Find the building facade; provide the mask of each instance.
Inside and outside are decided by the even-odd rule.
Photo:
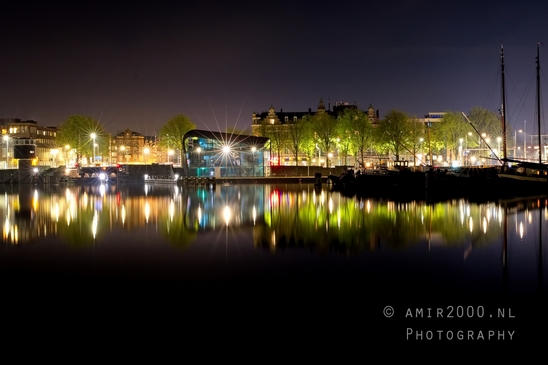
[[[138,132],[127,129],[118,133],[111,138],[110,147],[110,159],[112,164],[135,163],[160,163],[167,162],[162,159],[163,154],[159,146],[157,136],[146,136]]]
[[[222,177],[261,177],[270,175],[269,165],[270,157],[270,151],[267,147],[269,139],[264,137],[199,130],[192,130],[184,135],[188,171],[187,176],[224,178]]]
[[[260,136],[262,127],[270,125],[289,129],[290,125],[296,123],[304,117],[325,114],[329,115],[337,119],[347,110],[359,110],[358,103],[352,104],[345,102],[335,102],[332,109],[329,102],[327,106],[321,98],[315,111],[310,108],[306,111],[294,112],[284,112],[282,108],[278,113],[272,105],[267,112],[257,113],[253,111],[252,118],[252,135]],[[310,165],[322,166],[331,165],[354,164],[353,158],[348,159],[339,155],[337,151],[333,156],[319,156],[311,160]],[[299,154],[296,161],[293,153],[287,147],[283,149],[280,157],[282,161],[272,161],[272,165],[290,165],[297,166],[302,165],[306,166],[308,162],[305,154]],[[365,112],[373,126],[379,124],[379,111],[374,109],[371,103]],[[326,158],[330,158],[331,164],[326,163]]]
[[[35,121],[31,120],[23,120],[16,118],[5,118],[0,120],[0,125],[2,133],[2,141],[1,162],[4,168],[17,168],[17,162],[14,158],[13,152],[15,144],[27,144],[30,142],[36,146],[35,153],[36,157],[32,163],[36,166],[50,166],[55,165],[60,157],[59,151],[61,150],[56,141],[57,133],[57,128],[41,126]]]

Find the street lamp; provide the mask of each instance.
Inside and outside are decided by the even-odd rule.
[[[52,156],[52,162],[53,166],[51,167],[56,167],[56,162],[58,150],[57,149],[53,149],[49,151]]]
[[[255,176],[255,164],[254,155],[256,151],[256,147],[254,145],[251,149],[252,153],[252,164],[253,172],[253,176]]]
[[[490,138],[485,138],[484,140],[486,144],[486,152],[487,152],[490,141]],[[489,156],[491,159],[492,154],[491,150],[490,152],[489,150]],[[493,164],[492,163],[492,161],[490,158],[489,160],[489,165]],[[485,161],[485,159],[482,159],[482,161]]]
[[[460,165],[463,166],[463,138],[460,138],[459,141],[459,153],[460,161]]]
[[[68,165],[68,153],[70,149],[70,145],[65,145],[65,167],[68,167],[69,163]]]
[[[524,121],[524,127],[523,131],[524,135],[524,139],[523,154],[523,159],[526,160],[527,158],[526,141],[526,121]]]
[[[169,151],[168,149],[168,163],[171,163],[173,154],[174,154],[174,150],[170,149]]]
[[[8,135],[4,135],[3,138],[6,143],[6,169],[10,168],[9,167],[9,137]]]
[[[319,144],[316,144],[316,148],[318,151],[318,160],[321,165],[321,150],[318,145]]]
[[[500,159],[501,156],[504,157],[506,156],[502,156],[500,149],[500,143],[502,138],[501,137],[497,137],[497,152]]]
[[[228,154],[229,154],[231,149],[229,145],[224,145],[222,148],[222,150],[225,156],[225,177],[228,177]]]
[[[144,150],[145,158],[145,163],[149,162],[148,161],[148,155],[150,151],[148,147],[147,146]]]
[[[91,137],[93,141],[93,164],[95,161],[95,147],[96,143],[95,143],[97,135],[95,134],[97,133],[91,133]]]

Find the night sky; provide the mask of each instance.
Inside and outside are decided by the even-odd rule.
[[[475,105],[497,111],[500,104],[500,46],[502,41],[505,49],[508,121],[512,128],[521,129],[527,119],[528,134],[533,132],[535,114],[535,59],[537,42],[546,42],[541,51],[541,64],[548,64],[548,3],[536,1],[441,1],[431,0],[399,1],[391,0],[320,2],[316,1],[260,1],[128,2],[102,1],[32,2],[24,1],[2,1],[0,12],[0,118],[35,119],[40,125],[57,126],[72,114],[89,115],[99,120],[112,133],[128,128],[151,135],[175,114],[185,114],[201,129],[222,130],[235,125],[241,129],[249,127],[252,112],[266,112],[271,105],[286,112],[315,110],[321,97],[331,108],[335,102],[357,103],[365,111],[371,102],[381,117],[393,108],[420,117],[431,111],[468,111]],[[542,72],[542,87],[546,89],[546,75]]]

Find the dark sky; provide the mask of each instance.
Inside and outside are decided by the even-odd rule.
[[[3,1],[0,10],[0,117],[37,120],[42,125],[57,126],[71,114],[89,115],[101,121],[110,133],[129,128],[150,135],[175,114],[186,114],[199,128],[225,131],[227,126],[249,127],[252,111],[263,112],[273,105],[276,110],[297,111],[315,110],[320,99],[332,105],[337,101],[357,103],[363,111],[372,103],[382,116],[393,108],[420,117],[430,111],[469,111],[474,105],[497,110],[500,103],[500,42],[504,42],[509,123],[516,129],[522,128],[524,119],[533,128],[534,109],[536,43],[548,40],[548,1],[457,1],[425,0],[403,1],[390,0],[322,2],[314,1],[159,1],[102,1],[32,2],[24,1]],[[548,48],[541,48],[541,62],[548,64]],[[542,84],[547,84],[543,73]]]

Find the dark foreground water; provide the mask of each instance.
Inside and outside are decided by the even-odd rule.
[[[0,199],[0,215],[3,219],[0,270],[4,319],[20,330],[61,328],[67,333],[100,331],[106,336],[167,334],[171,332],[225,342],[306,344],[317,349],[327,346],[358,348],[382,343],[515,345],[524,341],[547,340],[546,332],[534,327],[546,319],[548,287],[546,197],[508,203],[475,204],[462,200],[437,203],[355,199],[309,185],[219,185],[215,187],[131,186],[100,185],[81,187],[21,185],[3,187]]]

